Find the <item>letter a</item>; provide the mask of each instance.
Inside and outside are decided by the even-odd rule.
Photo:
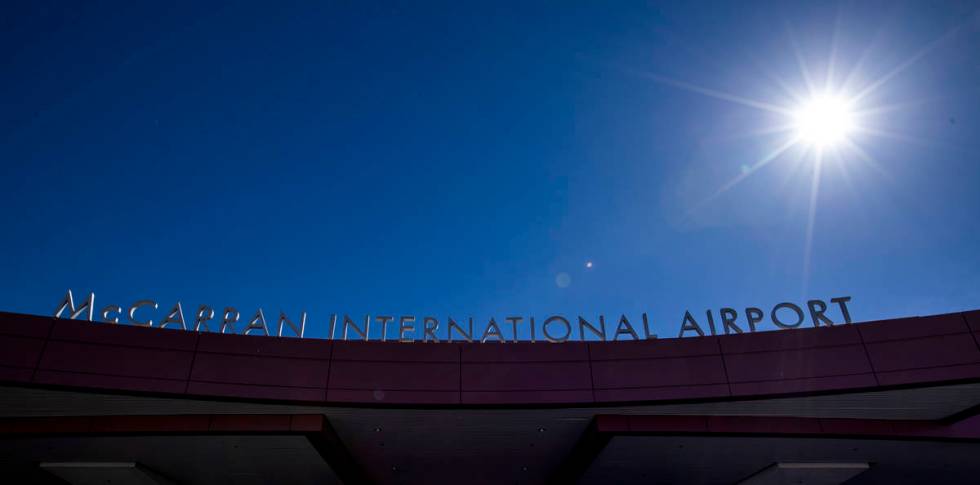
[[[680,338],[684,337],[685,331],[692,330],[696,332],[699,336],[703,337],[705,334],[701,328],[690,313],[688,310],[685,315],[683,323],[678,336]]]

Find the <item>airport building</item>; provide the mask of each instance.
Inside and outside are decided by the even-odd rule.
[[[346,341],[195,332],[0,312],[0,461],[5,483],[136,484],[470,484],[598,484],[615,483],[778,484],[978,483],[980,474],[980,311],[766,332],[668,339],[553,343]]]

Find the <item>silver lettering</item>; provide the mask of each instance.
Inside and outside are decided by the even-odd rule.
[[[280,311],[277,335],[282,338],[284,325],[289,327],[296,336],[303,339],[307,318],[307,314],[305,311],[301,313],[300,324],[298,328],[296,326],[287,316],[284,312]]]
[[[637,334],[625,315],[624,313],[619,320],[615,334],[613,340],[617,341],[619,336],[622,334],[626,334],[631,336],[633,340],[640,340]]]
[[[747,307],[745,313],[746,311],[746,317],[748,321],[750,332],[756,332],[756,323],[761,322],[764,318],[764,313],[761,309],[753,307]]]
[[[328,339],[332,340],[335,339],[335,332],[337,320],[337,316],[336,314],[332,314],[331,316],[329,328],[329,332]]]
[[[238,322],[241,313],[232,307],[226,307],[224,310],[222,322],[219,331],[220,333],[224,334],[228,328],[231,328],[232,333],[235,333],[234,325]]]
[[[771,312],[771,318],[777,326],[784,329],[795,328],[802,324],[805,317],[801,308],[793,303],[785,302],[776,305]],[[787,324],[778,319],[778,311],[785,308],[793,310],[797,315],[797,322],[794,324]]]
[[[387,341],[387,332],[388,324],[395,319],[391,316],[375,316],[376,321],[380,323],[382,332],[381,337],[381,341]]]
[[[250,332],[255,331],[261,331],[266,336],[270,336],[263,311],[260,307],[243,331],[243,335],[250,335]]]
[[[501,330],[495,320],[491,317],[486,328],[484,333],[481,339],[481,343],[486,343],[490,337],[496,337],[497,341],[502,343],[506,343],[506,340],[503,336]]]
[[[415,332],[414,321],[416,320],[414,316],[399,316],[399,334],[398,341],[404,343],[410,343],[415,342],[413,338],[405,336],[406,332]]]
[[[701,337],[705,336],[704,332],[688,310],[686,311],[684,319],[679,333],[678,338],[683,338],[685,331],[694,331]]]
[[[64,298],[54,313],[54,318],[61,318],[62,313],[67,309],[70,311],[68,319],[75,319],[86,310],[88,311],[87,321],[93,321],[95,293],[91,292],[88,297],[82,305],[76,309],[74,302],[72,293],[69,288]]]
[[[707,310],[706,312],[707,320],[711,334],[712,336],[716,335],[716,330],[713,317],[711,310]]]
[[[518,328],[518,324],[523,321],[523,317],[519,316],[510,316],[504,318],[512,324],[513,335],[512,333],[512,342],[517,343],[519,339]]]
[[[606,341],[606,329],[603,315],[599,315],[599,327],[597,328],[592,325],[581,316],[578,317],[579,328],[580,332],[580,340],[586,341],[585,330],[587,329],[602,341]]]
[[[463,330],[452,317],[447,317],[448,325],[448,341],[453,343],[453,330],[456,329],[460,336],[464,338],[466,342],[473,343],[473,320],[471,316],[469,319],[468,332],[464,332]]]
[[[645,338],[649,340],[650,339],[657,339],[657,334],[651,334],[650,331],[648,317],[647,313],[643,313],[642,316],[643,323],[645,334]]]
[[[824,314],[827,309],[826,303],[821,300],[815,300],[809,300],[807,304],[811,319],[814,327],[818,327],[821,323],[825,323],[828,326],[833,326],[833,321],[825,316]]]
[[[737,312],[731,308],[722,308],[720,311],[720,315],[725,334],[736,333],[740,334],[744,331],[735,323],[737,319]]]
[[[211,332],[206,322],[214,318],[215,314],[214,310],[210,307],[206,305],[201,305],[196,314],[194,331],[200,332],[202,326],[206,331]]]
[[[168,314],[164,320],[160,323],[159,328],[165,328],[169,325],[178,324],[182,330],[187,330],[183,314],[181,303],[178,301],[175,306]]]
[[[362,340],[367,341],[368,339],[370,324],[370,316],[365,314],[364,324],[364,328],[359,328],[349,316],[345,314],[343,324],[343,338],[345,341],[349,340],[348,335],[348,330],[352,328],[361,338]]]
[[[561,316],[555,316],[548,317],[543,323],[542,330],[547,341],[551,343],[561,343],[565,342],[569,339],[571,332],[571,326],[568,320]],[[552,335],[548,330],[548,324],[559,321],[565,328],[565,333],[562,337],[558,338]]]
[[[839,306],[843,317],[846,323],[848,324],[852,323],[851,317],[847,307],[846,303],[852,299],[850,296],[840,297],[830,299],[832,303],[837,303]]]
[[[138,309],[145,306],[151,306],[154,310],[158,309],[158,305],[156,302],[149,300],[139,300],[130,307],[128,311],[128,318],[131,323],[137,326],[151,327],[154,324],[152,319],[143,322],[136,319],[135,314]]]
[[[427,317],[423,317],[423,342],[429,342],[431,336],[431,341],[437,343],[440,341],[436,333],[438,331],[439,323],[437,319],[433,317],[425,316]]]
[[[122,308],[117,305],[112,304],[103,308],[101,314],[103,322],[108,323],[119,324],[119,317],[117,316],[110,319],[109,314],[114,313],[121,315],[122,313]]]

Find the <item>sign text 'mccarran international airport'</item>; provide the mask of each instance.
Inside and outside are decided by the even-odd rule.
[[[658,338],[651,330],[647,312],[631,319],[625,314],[607,320],[605,315],[567,317],[559,314],[538,318],[534,316],[507,316],[499,321],[492,317],[474,327],[474,318],[456,319],[448,316],[441,320],[437,317],[408,315],[391,316],[381,315],[353,318],[346,314],[331,314],[327,323],[327,338],[333,340],[370,340],[374,328],[374,340],[408,343],[419,342],[539,342],[560,343],[573,340],[627,341]],[[260,307],[249,320],[242,320],[240,311],[233,307],[225,307],[219,316],[212,306],[200,305],[187,319],[182,305],[179,301],[166,313],[159,312],[160,305],[152,300],[138,300],[125,308],[115,304],[104,305],[96,314],[95,292],[91,292],[85,299],[77,302],[69,288],[53,314],[55,318],[83,319],[117,325],[124,316],[130,325],[184,330],[252,335],[305,337],[308,315],[304,310],[292,318],[282,311],[271,327]],[[757,307],[747,307],[741,315],[735,308],[720,308],[716,314],[711,310],[706,311],[703,318],[686,311],[681,320],[678,337],[754,333],[767,316],[777,330],[798,328],[809,322],[815,327],[851,323],[851,317],[847,304],[852,297],[832,297],[829,302],[817,299],[809,300],[803,305],[787,302],[778,303],[766,311]],[[836,323],[829,315],[840,315]]]

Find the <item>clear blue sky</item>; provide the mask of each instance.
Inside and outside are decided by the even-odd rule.
[[[702,315],[705,310],[850,295],[856,321],[980,308],[980,17],[977,2],[800,2],[692,4],[605,2],[582,3],[410,2],[368,6],[361,2],[279,2],[262,7],[189,1],[174,6],[129,2],[5,2],[0,17],[0,228],[0,310],[50,315],[66,288],[97,294],[97,306],[151,298],[168,308],[179,299],[188,312],[199,304],[237,307],[244,313],[308,310],[313,335],[332,313],[475,317],[650,314],[660,335],[675,336],[685,310]],[[778,114],[751,104],[793,106],[792,95],[829,78],[837,87],[849,76],[848,96],[873,86],[858,103],[866,113],[849,149],[824,158],[820,171],[803,147],[793,147],[755,171],[750,168],[786,141],[787,133],[761,133],[781,122]],[[712,197],[748,169],[741,182]]]

